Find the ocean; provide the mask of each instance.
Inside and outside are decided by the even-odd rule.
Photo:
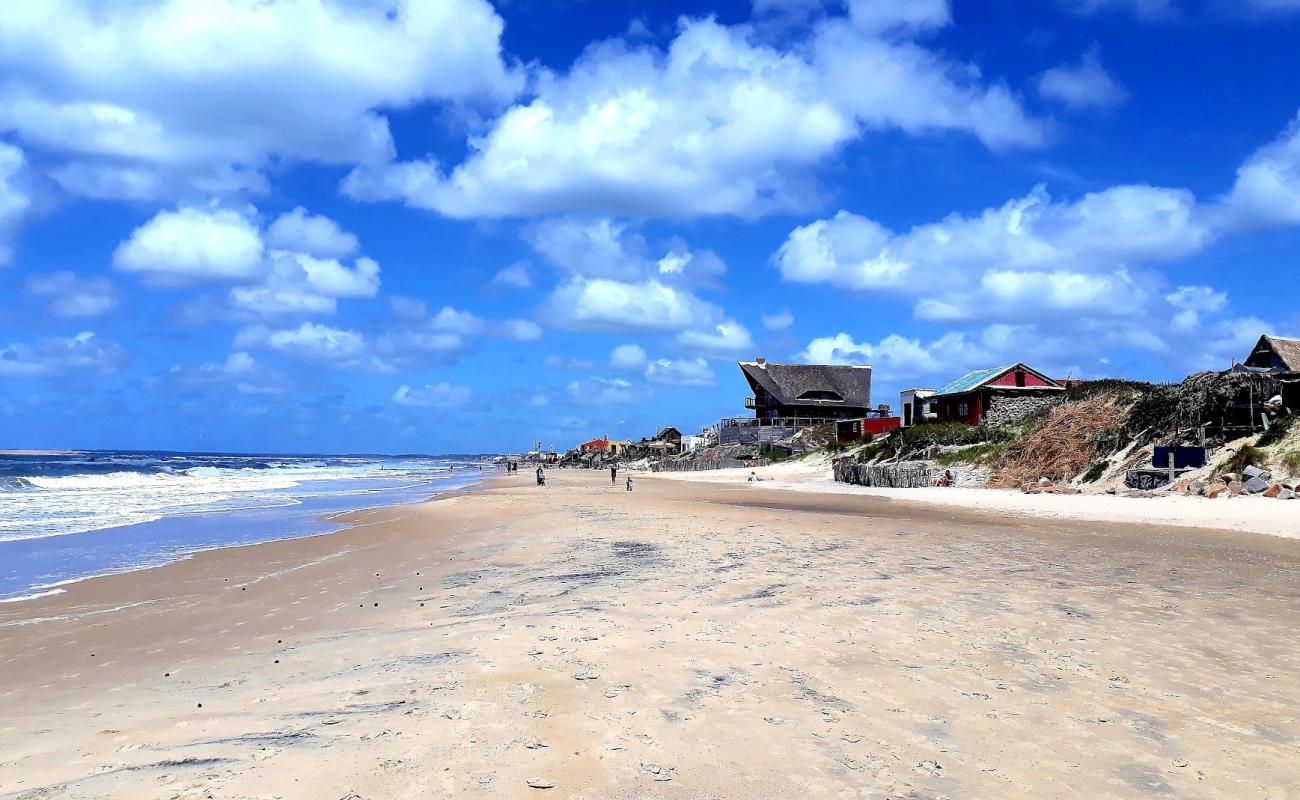
[[[320,517],[332,512],[421,501],[439,493],[463,488],[479,480],[479,456],[300,456],[118,451],[82,451],[56,454],[0,454],[0,602],[11,602],[61,592],[67,583],[95,576],[160,565],[202,550],[332,532],[344,526]]]

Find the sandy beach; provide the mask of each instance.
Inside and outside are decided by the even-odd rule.
[[[543,489],[526,472],[426,504],[352,512],[342,533],[205,552],[166,567],[74,583],[62,594],[0,607],[0,798],[301,798],[507,797],[1288,798],[1300,791],[1300,541],[1238,530],[988,512],[825,491],[719,474],[704,481],[637,474],[632,494],[596,471],[554,471]]]

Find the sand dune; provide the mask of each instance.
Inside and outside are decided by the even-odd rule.
[[[0,607],[0,624],[34,617],[46,622],[0,627],[0,797],[262,798],[535,797],[1293,797],[1300,790],[1300,543],[1248,534],[992,516],[842,495],[639,477],[631,495],[593,472],[555,472],[543,490],[526,475],[497,480],[487,489],[425,505],[355,513],[357,528],[335,535],[209,552],[165,568],[72,584],[64,594]]]

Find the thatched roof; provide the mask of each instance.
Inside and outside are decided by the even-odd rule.
[[[798,405],[857,408],[871,408],[871,384],[872,368],[867,366],[809,365],[776,364],[764,362],[739,362],[739,366],[752,387],[756,390],[760,386],[782,405]]]
[[[1248,367],[1272,368],[1288,372],[1300,372],[1300,339],[1263,335],[1245,362]]]

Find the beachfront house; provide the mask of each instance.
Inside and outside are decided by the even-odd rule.
[[[1022,363],[971,371],[953,381],[936,392],[932,398],[934,406],[934,422],[956,422],[976,426],[983,425],[994,427],[1018,420],[1034,412],[1059,401],[1065,392],[1065,385]]]
[[[900,391],[901,426],[908,427],[930,421],[934,414],[934,404],[933,397],[937,390],[926,388],[912,388]]]
[[[1253,373],[1269,383],[1259,386],[1260,393],[1280,396],[1283,409],[1300,410],[1300,339],[1266,335],[1262,335],[1244,362],[1234,367],[1235,371]],[[1252,411],[1252,425],[1255,416]]]
[[[1300,339],[1262,335],[1248,357],[1243,363],[1246,367],[1273,373],[1300,373]]]
[[[680,452],[683,435],[676,427],[670,426],[659,429],[651,441],[654,442],[663,442],[671,444],[675,452]]]
[[[722,419],[719,424],[719,440],[720,444],[741,443],[759,444],[784,438],[806,427],[871,416],[871,386],[872,368],[868,366],[777,364],[759,358],[738,364],[752,394],[745,401],[745,407],[753,411],[753,416]]]
[[[608,452],[609,440],[607,436],[601,438],[597,438],[583,443],[579,445],[579,451],[584,454],[593,453],[599,453],[603,454]]]
[[[619,456],[623,455],[626,449],[632,445],[632,442],[625,440],[611,440],[606,437],[606,447],[605,452],[611,456]]]

